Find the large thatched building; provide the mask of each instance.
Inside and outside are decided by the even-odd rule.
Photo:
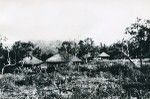
[[[47,59],[46,62],[50,64],[58,64],[65,63],[65,59],[59,54],[57,54]]]
[[[59,54],[55,54],[55,55],[51,57],[46,60],[47,72],[52,72],[56,71],[56,69],[60,66],[64,65],[66,61],[65,60],[63,56]]]
[[[55,68],[55,69],[60,67],[58,66],[63,66],[69,63],[70,63],[73,64],[71,63],[75,64],[79,64],[83,61],[76,56],[70,56],[66,59],[65,57],[64,59],[64,56],[60,54],[55,54],[55,55],[51,57],[46,60],[46,63],[49,69],[51,69]]]

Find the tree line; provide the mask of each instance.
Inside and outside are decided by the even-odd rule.
[[[128,27],[125,30],[125,34],[129,34],[130,36],[130,38],[120,40],[108,46],[106,44],[100,43],[99,45],[95,45],[94,42],[95,41],[91,38],[87,38],[83,40],[77,41],[79,42],[71,41],[63,41],[60,47],[56,48],[58,49],[58,53],[62,54],[66,59],[67,57],[68,59],[69,55],[73,55],[77,56],[84,61],[87,57],[87,55],[89,55],[88,59],[91,60],[96,57],[102,52],[105,52],[109,54],[111,59],[118,59],[125,58],[125,55],[131,58],[138,58],[141,60],[144,58],[150,58],[150,20],[142,19],[137,18],[136,22],[132,24]],[[41,53],[41,49],[32,42],[31,41],[27,42],[18,41],[14,43],[10,49],[8,47],[4,47],[2,41],[0,44],[0,53],[1,65],[12,63],[16,63],[23,59],[25,57],[32,54],[34,56],[44,61],[48,58],[54,54],[52,53]]]

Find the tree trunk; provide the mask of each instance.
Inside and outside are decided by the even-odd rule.
[[[88,64],[88,61],[86,57],[86,64]]]
[[[140,57],[140,64],[141,68],[143,65],[142,61],[142,57]]]
[[[143,66],[142,61],[142,48],[140,46],[140,66],[142,67]]]
[[[136,65],[135,64],[127,54],[121,51],[121,53],[123,53],[126,58],[136,67]]]

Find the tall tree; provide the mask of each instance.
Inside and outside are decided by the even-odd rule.
[[[87,38],[84,40],[80,40],[78,44],[78,50],[79,48],[78,52],[79,51],[77,55],[79,58],[84,59],[87,61],[89,57],[90,58],[94,57],[95,53],[95,49],[96,51],[94,44],[94,42],[92,38]]]
[[[59,53],[63,56],[66,61],[68,61],[70,57],[70,56],[75,54],[75,50],[73,49],[76,48],[72,45],[74,45],[74,42],[70,41],[64,41],[61,46],[62,47],[58,48]]]
[[[32,55],[31,54],[37,57],[40,55],[40,50],[37,46],[36,48],[32,42],[24,42],[18,41],[14,43],[10,52],[11,52],[11,58],[15,61],[13,62],[18,62],[26,56],[28,55]]]
[[[124,45],[125,44],[121,43],[121,41],[117,41],[119,42],[113,43],[113,44],[109,46],[108,51],[108,52],[111,56],[112,59],[119,59],[124,58],[124,56],[122,52],[123,48],[124,50]]]
[[[7,55],[7,50],[5,48],[3,43],[7,41],[7,38],[4,36],[0,35],[0,71],[3,67],[5,63],[6,65],[8,63],[7,58],[8,60]]]
[[[149,41],[150,37],[149,39],[150,35],[150,21],[148,20],[142,20],[138,18],[137,17],[137,21],[135,23],[131,24],[132,25],[126,28],[126,32],[124,33],[132,35],[131,36],[132,43],[133,41],[136,47],[137,47],[137,51],[139,52],[138,58],[140,59],[140,63],[142,67],[142,59],[144,54],[145,46],[146,48],[145,44],[146,45],[146,41]],[[146,46],[150,46],[150,45],[148,45]]]
[[[72,49],[71,51],[72,47],[71,49],[72,45],[71,47],[72,43],[73,42],[68,41],[64,41],[59,49],[59,52],[62,52],[71,53]]]

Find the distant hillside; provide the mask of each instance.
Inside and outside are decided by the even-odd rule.
[[[52,54],[56,54],[58,51],[57,47],[60,47],[62,43],[63,42],[58,40],[54,41],[48,41],[39,40],[35,41],[30,41],[32,42],[41,49],[42,53],[46,53],[47,54],[51,53]]]

